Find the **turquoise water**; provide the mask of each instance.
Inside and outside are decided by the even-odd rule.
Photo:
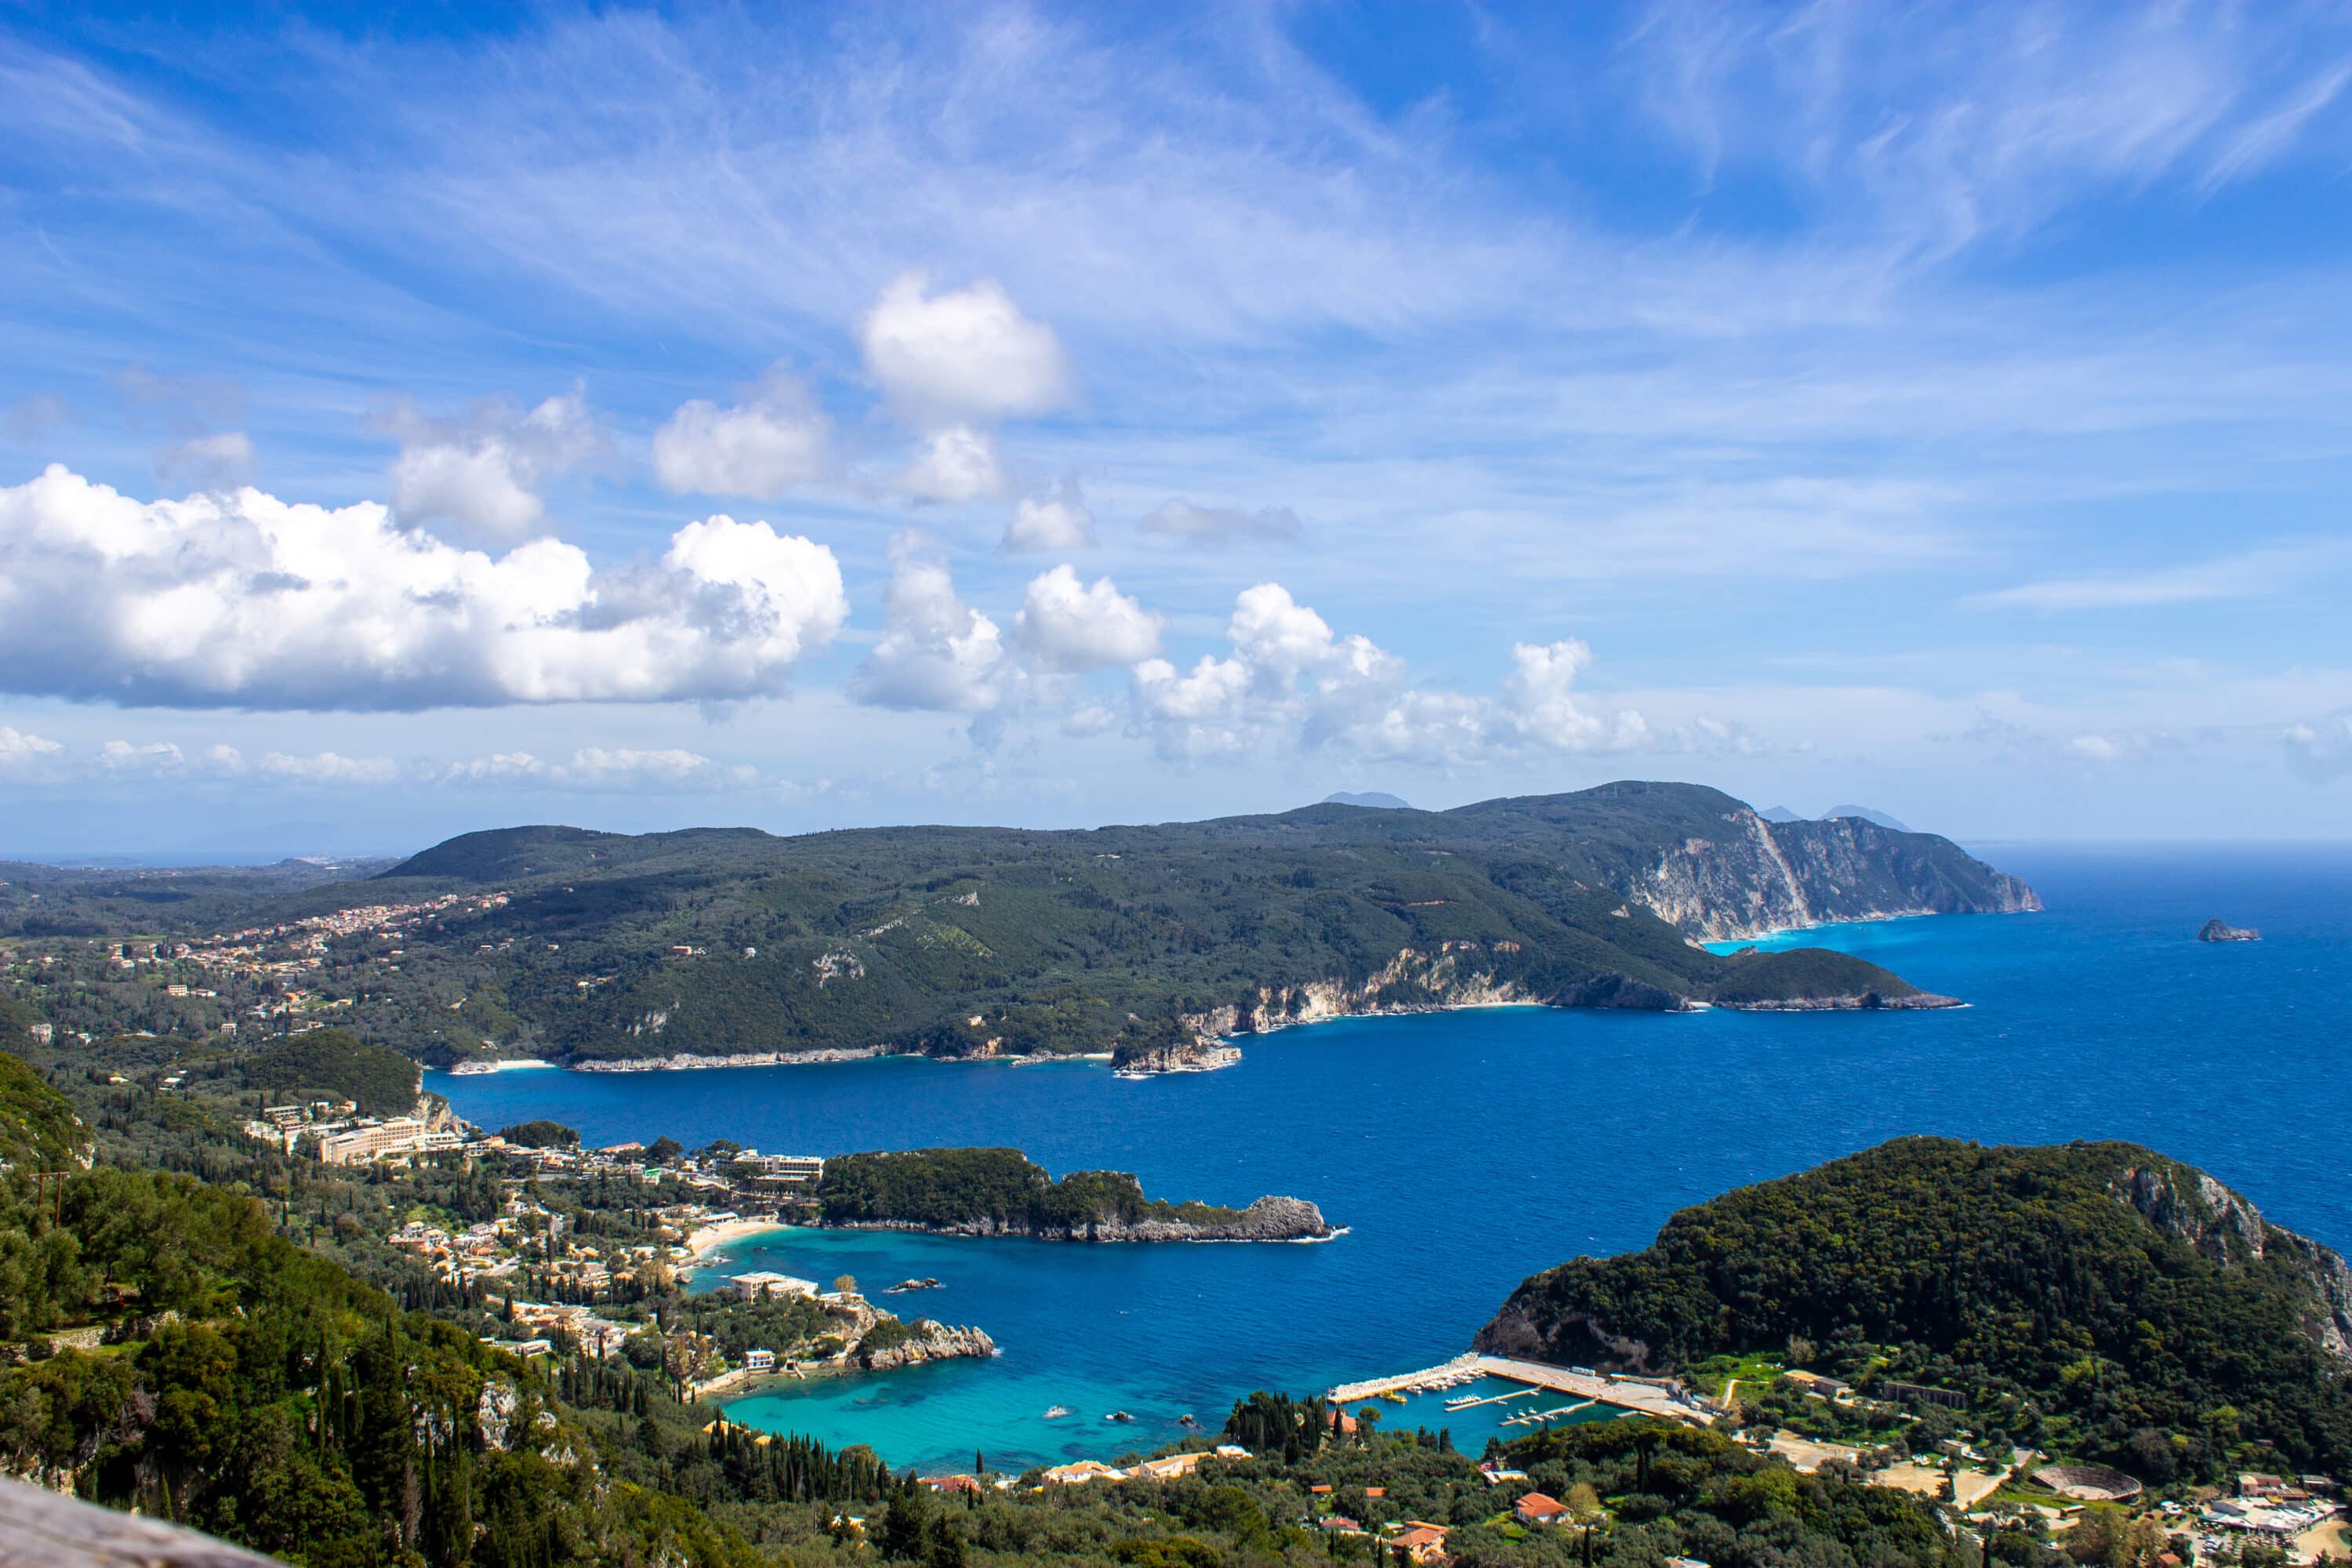
[[[2333,849],[2125,852],[2003,848],[1987,857],[2032,881],[2051,907],[2038,916],[1943,918],[1828,928],[1787,940],[1853,950],[1971,1006],[1933,1014],[1657,1016],[1505,1009],[1331,1023],[1244,1042],[1245,1061],[1229,1071],[1124,1083],[1085,1063],[1022,1068],[898,1060],[630,1076],[541,1072],[431,1080],[465,1116],[491,1126],[549,1115],[598,1142],[671,1134],[693,1145],[721,1135],[775,1152],[982,1143],[1016,1144],[1055,1172],[1090,1165],[1136,1170],[1154,1194],[1238,1204],[1267,1192],[1310,1197],[1350,1234],[1323,1245],[1099,1246],[860,1233],[789,1232],[734,1251],[729,1269],[764,1267],[824,1279],[849,1271],[869,1290],[906,1277],[937,1276],[943,1289],[884,1299],[907,1312],[985,1327],[1005,1348],[1000,1359],[781,1387],[734,1405],[747,1421],[873,1447],[895,1463],[967,1463],[976,1447],[995,1465],[1147,1450],[1178,1435],[1186,1411],[1214,1428],[1234,1398],[1259,1385],[1307,1392],[1339,1381],[1433,1364],[1458,1352],[1521,1277],[1572,1255],[1641,1247],[1674,1208],[1910,1131],[2011,1142],[2128,1137],[2210,1169],[2284,1224],[2341,1247],[2352,1241],[2352,1169],[2340,1114],[2352,1091],[2352,852]],[[1496,1407],[1457,1418],[1424,1396],[1381,1407],[1389,1423],[1450,1426],[1459,1446],[1482,1446]],[[2192,932],[2211,916],[2264,929],[2260,944],[2197,944]]]

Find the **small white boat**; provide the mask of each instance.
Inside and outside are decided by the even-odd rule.
[[[1056,1404],[1045,1413],[1045,1418],[1049,1420],[1067,1417],[1073,1413],[1069,1407]]]

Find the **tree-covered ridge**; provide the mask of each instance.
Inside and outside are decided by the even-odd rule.
[[[183,905],[138,902],[147,886],[78,881],[0,888],[0,935],[68,917],[111,935],[186,918],[183,939],[386,904],[412,911],[396,925],[350,925],[299,953],[260,941],[260,959],[292,958],[299,973],[223,973],[175,950],[126,963],[107,942],[55,939],[13,949],[4,988],[69,1031],[214,1033],[223,1022],[321,1009],[364,1038],[431,1061],[529,1053],[574,1061],[877,1047],[955,1056],[1164,1051],[1204,1028],[1244,1032],[1327,1014],[1511,997],[1564,1005],[1647,1007],[1914,995],[1906,981],[1854,957],[1814,950],[1718,957],[1695,936],[1882,913],[2031,908],[2032,892],[1941,839],[1852,821],[1768,826],[1731,797],[1697,786],[1630,784],[1428,814],[1322,805],[1272,816],[1067,832],[912,826],[780,837],[741,829],[625,837],[551,826],[499,830],[451,839],[366,882],[298,888],[269,881],[234,911],[218,888]]]
[[[379,1116],[396,1115],[412,1110],[418,1100],[419,1077],[415,1063],[397,1051],[363,1042],[343,1029],[320,1028],[283,1038],[238,1062],[247,1086],[289,1095],[317,1095],[354,1101],[362,1113]]]
[[[1673,1215],[1650,1248],[1612,1258],[1577,1258],[1524,1282],[1479,1337],[1481,1347],[1560,1362],[1654,1372],[1804,1341],[1845,1375],[1887,1377],[1959,1389],[1977,1405],[2023,1396],[2050,1422],[2044,1440],[2120,1464],[2150,1479],[2215,1470],[2242,1441],[2265,1440],[2300,1468],[2340,1469],[2352,1461],[2352,1394],[2344,1351],[2347,1278],[2336,1254],[2262,1220],[2250,1205],[2196,1171],[2126,1142],[2000,1148],[1934,1138],[1904,1138],[1790,1177],[1743,1188]]]
[[[1111,1171],[1073,1171],[1057,1181],[1017,1150],[1007,1148],[956,1148],[854,1154],[828,1159],[816,1194],[822,1217],[828,1225],[902,1224],[942,1228],[981,1226],[1043,1234],[1083,1234],[1097,1226],[1131,1227],[1150,1221],[1196,1226],[1229,1226],[1242,1220],[1246,1211],[1194,1202],[1176,1203],[1147,1198],[1135,1175]]]
[[[16,1055],[0,1052],[0,1169],[9,1172],[61,1170],[75,1163],[89,1142],[89,1135],[70,1104],[48,1087],[38,1072]]]

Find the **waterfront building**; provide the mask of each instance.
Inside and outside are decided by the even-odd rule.
[[[1044,1480],[1052,1485],[1087,1484],[1098,1479],[1118,1481],[1127,1479],[1127,1472],[1093,1459],[1082,1459],[1070,1464],[1050,1468],[1042,1472]]]
[[[819,1288],[814,1281],[768,1271],[754,1271],[737,1276],[721,1288],[729,1293],[748,1300],[757,1300],[764,1296],[779,1298],[794,1295],[814,1298],[819,1294]]]
[[[773,1371],[775,1363],[775,1352],[770,1349],[755,1348],[747,1351],[744,1355],[743,1369],[748,1373],[765,1373]]]

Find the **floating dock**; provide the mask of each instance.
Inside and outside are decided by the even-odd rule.
[[[1563,1408],[1572,1410],[1595,1402],[1642,1415],[1703,1423],[1715,1414],[1675,1388],[1657,1381],[1624,1377],[1472,1352],[1436,1366],[1390,1377],[1365,1380],[1336,1386],[1326,1396],[1333,1404],[1346,1405],[1395,1392],[1411,1393],[1458,1384],[1480,1377],[1495,1377],[1573,1396],[1582,1404]]]

